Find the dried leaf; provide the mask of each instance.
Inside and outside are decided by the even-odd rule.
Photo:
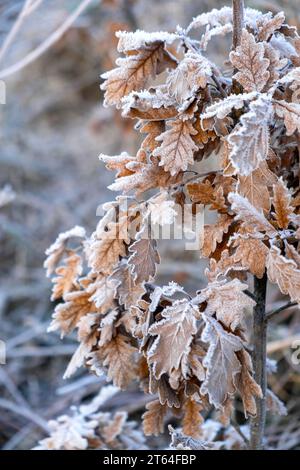
[[[136,241],[130,246],[129,250],[132,254],[127,262],[132,269],[133,279],[136,284],[140,284],[144,281],[148,281],[154,277],[156,273],[156,265],[160,263],[160,258],[157,249],[157,244],[156,240],[152,239],[147,224],[142,229],[137,235]]]
[[[170,373],[175,369],[179,368],[181,361],[185,361],[190,350],[190,345],[197,330],[196,325],[196,321],[197,309],[186,300],[175,301],[172,306],[165,308],[161,314],[163,319],[153,324],[149,329],[149,334],[153,336],[157,336],[148,354],[148,362],[153,365],[154,375],[158,379],[165,373]]]
[[[82,261],[81,256],[75,254],[71,254],[66,260],[65,266],[59,266],[56,270],[57,277],[53,278],[52,282],[54,283],[51,299],[53,301],[63,297],[68,293],[74,289],[78,288],[78,278],[82,273]]]
[[[275,210],[275,217],[279,228],[284,229],[288,228],[291,219],[291,215],[294,210],[291,204],[291,196],[289,191],[281,177],[273,187],[274,196],[273,197],[273,203]]]
[[[133,347],[128,337],[118,333],[116,337],[96,351],[90,354],[88,364],[92,370],[98,375],[102,375],[104,368],[107,368],[107,376],[109,380],[112,380],[114,385],[124,390],[136,376],[136,368],[133,355],[138,351],[135,347]]]
[[[235,331],[237,327],[241,327],[243,322],[244,308],[253,308],[255,302],[243,292],[249,287],[245,284],[241,283],[237,278],[229,282],[224,281],[211,283],[197,296],[197,300],[201,302],[206,301],[207,305],[205,312],[210,315],[216,314],[216,318],[229,329]]]
[[[201,436],[201,431],[200,427],[204,420],[201,414],[202,409],[203,409],[202,405],[191,398],[189,398],[184,405],[184,414],[182,422],[182,430],[185,435],[192,437],[196,439]]]
[[[159,400],[154,400],[154,401],[147,403],[146,407],[147,411],[142,415],[143,423],[143,430],[145,435],[148,436],[153,435],[157,436],[164,432],[164,418],[166,414],[167,410],[167,405],[162,405]]]
[[[249,111],[240,118],[240,123],[229,136],[228,140],[231,147],[231,151],[229,157],[233,165],[240,175],[248,176],[253,171],[267,158],[269,149],[269,124],[273,113],[270,99],[265,95],[261,94],[258,99],[251,102],[249,107]]]
[[[250,204],[249,200],[236,193],[229,193],[228,199],[231,204],[231,208],[236,214],[235,219],[242,221],[244,225],[253,229],[258,232],[264,232],[271,238],[275,236],[277,232],[264,216],[262,211],[260,211]]]
[[[262,162],[259,167],[247,176],[239,176],[238,192],[243,196],[248,199],[251,204],[257,209],[262,209],[265,213],[269,212],[271,204],[270,196],[268,188],[275,184],[277,179],[275,175],[269,169],[266,162]]]
[[[198,203],[206,205],[210,205],[210,210],[226,210],[227,207],[225,203],[225,199],[223,193],[223,189],[224,188],[220,187],[216,189],[209,180],[205,180],[204,182],[200,182],[190,183],[187,184],[187,189],[189,196],[194,203]]]
[[[228,396],[232,395],[236,390],[235,382],[237,376],[241,370],[241,365],[237,357],[236,352],[243,349],[243,344],[241,338],[225,331],[219,322],[209,315],[202,314],[206,324],[205,328],[202,333],[202,340],[210,345],[203,363],[206,368],[206,378],[201,387],[201,392],[203,395],[208,394],[210,403],[214,405],[216,409],[221,409]]]
[[[256,43],[254,36],[245,29],[242,31],[241,45],[236,48],[236,50],[230,53],[230,58],[232,65],[239,71],[233,76],[243,87],[246,92],[257,91],[262,91],[266,84],[269,78],[268,65],[269,67],[269,60],[264,57],[264,45],[261,43]]]
[[[256,398],[262,398],[262,392],[260,386],[256,382],[253,377],[253,370],[251,358],[248,352],[244,349],[237,352],[237,356],[241,364],[241,370],[236,379],[236,385],[241,395],[243,403],[245,416],[247,419],[248,415],[255,416],[257,411],[256,402]]]
[[[276,283],[283,294],[290,296],[291,301],[295,301],[300,303],[300,271],[297,267],[296,263],[292,260],[290,260],[281,255],[279,248],[273,245],[269,251],[267,259],[267,271],[268,277],[271,282]]]
[[[120,304],[125,306],[123,307],[127,309],[137,304],[139,300],[145,292],[144,287],[140,284],[136,284],[133,279],[130,267],[127,263],[123,263],[117,268],[111,276],[111,278],[115,283],[115,298],[117,298]]]
[[[221,214],[215,224],[205,225],[204,230],[203,243],[201,249],[201,255],[204,257],[208,257],[217,249],[217,244],[222,242],[224,234],[227,233],[232,222],[232,218],[226,214]]]
[[[197,134],[197,131],[193,127],[192,123],[188,120],[182,121],[184,120],[177,119],[169,123],[170,129],[166,131],[155,139],[162,144],[154,150],[153,155],[160,157],[160,161],[159,165],[164,167],[164,171],[169,171],[171,175],[175,175],[181,171],[185,171],[188,167],[188,165],[193,163],[193,153],[198,149],[193,140],[192,136]]]
[[[300,103],[289,103],[283,100],[276,100],[274,104],[274,108],[276,113],[279,117],[284,119],[284,123],[287,131],[287,136],[293,135],[296,131],[300,131]]]
[[[242,265],[254,275],[261,279],[264,274],[266,266],[266,261],[268,253],[268,249],[266,245],[260,240],[252,238],[237,237],[234,241],[233,246],[237,248],[234,254],[234,260],[241,263]]]

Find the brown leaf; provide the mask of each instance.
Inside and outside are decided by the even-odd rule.
[[[269,251],[267,259],[267,271],[268,277],[271,282],[276,283],[283,294],[290,296],[291,301],[295,301],[300,303],[300,271],[297,267],[296,263],[292,260],[290,260],[281,255],[279,248],[273,245]]]
[[[142,415],[143,423],[143,430],[145,435],[148,436],[153,435],[157,436],[164,432],[164,418],[168,409],[167,405],[162,405],[159,400],[154,400],[154,401],[147,403],[146,407],[147,411]]]
[[[203,363],[206,368],[206,378],[201,387],[201,392],[203,395],[208,394],[210,403],[214,405],[217,409],[221,409],[228,396],[232,395],[236,390],[235,382],[237,376],[241,370],[241,365],[235,353],[243,349],[243,344],[241,338],[224,330],[222,326],[219,322],[209,315],[203,314],[206,325],[202,335],[202,340],[210,345]]]
[[[239,180],[238,191],[242,196],[246,197],[253,206],[257,209],[263,209],[263,211],[267,213],[269,212],[271,203],[268,188],[275,184],[277,179],[275,175],[269,169],[266,162],[262,162],[259,167],[247,176],[239,176]]]
[[[268,67],[269,65],[269,60],[264,57],[264,45],[261,43],[256,43],[254,36],[245,29],[242,31],[241,45],[236,48],[236,50],[230,53],[230,58],[232,65],[239,71],[233,76],[243,87],[246,92],[257,91],[262,91],[266,84],[269,77]]]
[[[237,278],[229,282],[216,282],[208,284],[208,287],[201,291],[197,298],[200,302],[207,301],[207,306],[205,312],[210,315],[216,314],[216,318],[229,329],[235,331],[237,327],[241,327],[245,308],[252,308],[256,303],[243,292],[248,288],[247,284],[241,283]]]
[[[155,323],[149,328],[149,334],[153,336],[157,336],[153,345],[148,353],[148,358],[149,364],[153,364],[154,375],[158,379],[165,373],[171,373],[173,369],[178,369],[180,365],[181,361],[185,362],[189,353],[191,344],[193,337],[197,330],[196,325],[196,321],[197,309],[186,300],[175,301],[172,306],[166,307],[161,314],[163,319]]]
[[[55,271],[57,275],[52,281],[54,284],[52,292],[51,300],[56,300],[63,297],[68,293],[74,289],[78,288],[78,278],[82,273],[82,261],[81,257],[73,252],[66,260],[65,266],[58,267]]]
[[[160,258],[157,249],[157,244],[156,240],[152,239],[150,234],[148,232],[148,227],[146,224],[138,234],[136,241],[130,246],[129,250],[132,254],[129,259],[128,263],[132,270],[133,279],[136,284],[140,284],[145,281],[148,281],[154,277],[156,273],[156,265],[160,263]]]
[[[188,165],[194,163],[193,154],[197,149],[192,137],[198,133],[193,127],[191,121],[187,120],[185,121],[179,119],[169,122],[170,128],[158,137],[155,139],[162,144],[154,150],[153,155],[160,157],[160,161],[159,165],[164,167],[164,170],[170,172],[170,174],[174,176],[181,171],[185,171],[188,167]]]
[[[226,210],[227,206],[226,205],[222,187],[216,189],[208,179],[203,182],[187,183],[187,190],[192,202],[198,203],[206,205],[210,205],[212,210]]]
[[[117,268],[111,276],[111,278],[116,284],[115,296],[118,300],[121,305],[124,305],[125,309],[128,309],[133,306],[137,304],[139,300],[145,292],[144,287],[140,284],[136,284],[133,279],[129,264],[123,263]]]
[[[122,412],[116,412],[111,421],[105,426],[101,429],[101,435],[105,440],[107,444],[111,443],[122,433],[124,425],[127,419],[127,414],[128,413],[120,411]]]
[[[252,238],[237,237],[234,241],[233,246],[237,248],[234,254],[234,260],[241,263],[242,265],[254,275],[261,279],[263,276],[265,271],[267,255],[268,255],[268,249],[264,243],[260,240]]]
[[[248,415],[255,416],[257,411],[256,404],[256,398],[262,398],[262,392],[260,386],[256,382],[253,377],[253,370],[251,358],[247,351],[243,349],[243,350],[236,352],[237,356],[241,364],[241,370],[236,379],[236,385],[241,395],[243,403],[245,416],[247,419]]]
[[[241,196],[237,193],[229,193],[228,199],[231,204],[231,209],[237,214],[235,218],[236,220],[240,220],[248,229],[248,227],[254,230],[254,232],[264,232],[271,238],[275,236],[277,232],[264,216],[262,211],[260,211],[253,206],[247,199]]]
[[[288,228],[290,221],[290,217],[294,210],[291,204],[291,196],[288,189],[285,184],[281,178],[273,187],[273,192],[274,194],[273,199],[273,203],[275,210],[275,217],[279,228],[284,229]]]
[[[222,242],[224,234],[227,233],[230,226],[232,222],[232,218],[226,214],[221,214],[215,224],[205,225],[204,228],[203,243],[201,249],[201,255],[204,257],[208,257],[216,250],[217,244]]]
[[[275,113],[280,117],[284,119],[284,123],[286,128],[286,135],[289,136],[293,134],[297,131],[300,132],[300,103],[289,103],[283,100],[277,100],[274,105]]]
[[[203,408],[202,405],[191,398],[186,400],[184,407],[184,413],[182,423],[182,430],[185,435],[190,436],[197,439],[201,436],[201,431],[200,427],[204,420],[200,412],[201,412]]]
[[[279,12],[273,17],[271,17],[267,15],[262,15],[257,21],[258,32],[257,35],[259,41],[266,41],[273,35],[275,31],[279,30],[282,26],[285,20],[285,16],[283,12]]]
[[[101,75],[105,80],[101,86],[101,90],[105,90],[105,97],[104,104],[107,106],[116,105],[117,108],[121,107],[122,98],[131,92],[143,89],[150,78],[154,78],[156,74],[163,72],[163,64],[169,66],[170,62],[166,60],[166,53],[164,49],[164,43],[161,41],[154,41],[153,43],[149,43],[139,50],[133,51],[124,58],[117,59],[116,63],[118,67]]]
[[[131,381],[136,378],[136,367],[133,356],[138,350],[130,344],[130,338],[119,333],[116,337],[96,351],[90,354],[88,364],[92,370],[98,375],[102,375],[104,368],[107,368],[107,378],[113,381],[114,385],[122,389],[126,389]]]
[[[71,292],[65,295],[65,303],[61,303],[56,306],[53,316],[53,319],[49,328],[48,331],[55,331],[58,329],[60,329],[63,336],[70,333],[76,327],[78,323],[81,318],[89,313],[96,312],[96,308],[94,303],[90,301],[91,294],[81,290],[79,291]]]
[[[260,163],[267,159],[269,148],[269,124],[273,113],[273,109],[271,103],[270,98],[266,95],[261,94],[258,98],[250,103],[248,112],[241,117],[240,122],[234,129],[228,137],[228,139],[231,149],[229,157],[233,165],[240,175],[247,176],[252,172],[259,167]]]

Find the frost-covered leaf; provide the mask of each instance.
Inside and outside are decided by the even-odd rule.
[[[133,357],[137,350],[131,343],[129,337],[119,334],[109,342],[90,354],[88,364],[92,370],[98,375],[102,375],[106,367],[108,380],[112,380],[114,385],[124,390],[128,385],[136,376],[136,369]]]
[[[175,117],[178,112],[175,106],[174,100],[169,98],[164,89],[158,87],[150,91],[144,90],[140,92],[132,92],[122,100],[122,106],[123,110],[122,115],[124,117],[137,118],[145,120],[154,121],[169,119]]]
[[[196,401],[192,397],[186,400],[184,407],[184,413],[182,421],[182,430],[185,435],[192,437],[196,439],[201,436],[201,425],[204,420],[201,414],[203,408],[202,404]]]
[[[175,99],[178,104],[181,105],[193,98],[199,89],[206,87],[209,78],[212,74],[212,66],[208,59],[207,59],[199,53],[188,52],[176,68],[169,75],[167,79],[168,94]]]
[[[276,396],[272,390],[268,389],[267,388],[266,397],[266,403],[267,411],[268,411],[272,414],[273,414],[281,416],[285,416],[288,414],[287,409],[284,403]]]
[[[269,212],[271,203],[270,196],[268,188],[276,183],[277,179],[273,172],[270,171],[266,163],[267,162],[262,162],[258,168],[252,172],[247,176],[239,176],[238,193],[247,198],[252,205],[258,210],[262,209],[265,213]]]
[[[44,266],[47,270],[47,276],[49,276],[54,272],[55,268],[65,253],[67,243],[70,239],[79,237],[80,241],[84,239],[86,234],[85,229],[79,226],[75,226],[75,227],[63,233],[59,234],[56,240],[46,251],[47,258],[44,263]]]
[[[159,400],[155,400],[147,403],[146,407],[147,411],[142,415],[143,423],[143,430],[145,435],[148,436],[153,435],[157,436],[164,432],[164,419],[168,408],[166,404],[162,405]]]
[[[77,337],[80,344],[73,355],[70,361],[64,374],[64,379],[68,379],[75,373],[77,369],[83,365],[85,360],[91,352],[93,347],[95,346],[99,338],[99,327],[100,315],[96,314],[87,314],[80,319],[78,323],[78,333]]]
[[[128,263],[132,270],[133,278],[135,283],[139,284],[145,281],[147,282],[155,276],[156,272],[156,265],[160,263],[160,258],[157,249],[157,244],[156,240],[151,238],[150,230],[147,224],[145,224],[140,232],[137,234],[136,241],[130,246],[129,250],[132,254],[129,259]]]
[[[245,417],[251,416],[255,416],[257,411],[256,402],[256,398],[262,398],[262,392],[260,386],[256,382],[253,377],[253,369],[252,364],[251,357],[247,351],[244,349],[237,352],[237,356],[241,364],[241,370],[236,379],[236,385],[239,392],[240,392],[243,403]]]
[[[187,190],[192,202],[198,203],[206,205],[210,205],[210,209],[215,210],[226,210],[225,198],[224,197],[223,190],[222,186],[215,188],[209,180],[205,180],[204,182],[200,182],[190,183],[187,184]]]
[[[230,226],[232,222],[232,218],[226,214],[221,214],[218,218],[217,222],[213,224],[209,224],[204,226],[204,230],[203,243],[201,247],[201,255],[204,257],[208,257],[217,249],[217,244],[222,242],[225,233],[227,233]]]
[[[266,84],[269,78],[268,65],[269,67],[269,60],[264,57],[264,47],[263,43],[256,43],[254,36],[245,29],[242,31],[241,44],[236,49],[230,53],[230,59],[234,68],[238,70],[234,77],[243,87],[246,92],[257,91],[262,91]]]
[[[134,282],[130,267],[127,263],[121,263],[118,267],[113,273],[110,278],[115,284],[115,298],[117,298],[119,303],[127,309],[137,304],[139,300],[145,292],[144,288],[141,284],[137,284]]]
[[[234,260],[241,263],[242,265],[254,275],[261,279],[263,276],[265,271],[267,255],[268,255],[268,249],[266,245],[260,240],[253,238],[245,238],[239,235],[234,241],[233,245],[236,249],[234,256]]]
[[[53,278],[52,282],[54,283],[52,293],[51,300],[56,300],[64,296],[74,288],[78,287],[78,278],[82,273],[82,260],[80,256],[74,253],[67,258],[64,266],[59,266],[55,271],[57,276]]]
[[[291,204],[291,196],[289,191],[282,178],[280,178],[277,183],[273,187],[273,203],[275,210],[275,216],[278,227],[282,229],[286,229],[289,224],[291,219],[291,215],[294,210]]]
[[[258,30],[257,37],[259,41],[266,41],[273,35],[275,31],[279,30],[282,26],[285,20],[285,16],[283,12],[279,12],[274,16],[262,15],[260,16],[262,17],[257,20],[257,26]]]
[[[163,296],[170,297],[172,297],[175,293],[179,292],[184,292],[184,289],[176,283],[172,281],[168,284],[168,285],[160,287],[161,286],[156,286],[154,290],[150,295],[151,302],[149,306],[149,311],[154,313],[158,306],[160,301]]]
[[[175,208],[175,201],[170,199],[167,191],[161,191],[158,195],[148,201],[148,209],[152,224],[157,224],[162,226],[165,225],[169,225],[173,224],[175,219],[177,215]]]
[[[162,144],[154,150],[153,155],[159,157],[160,161],[159,165],[164,167],[164,170],[170,172],[171,175],[176,175],[178,172],[187,170],[189,164],[192,164],[194,160],[193,155],[197,148],[192,138],[197,132],[193,127],[192,123],[188,120],[183,121],[183,120],[178,119],[169,123],[170,128],[158,137],[155,139]]]
[[[148,362],[153,365],[154,374],[156,378],[160,378],[165,373],[171,373],[173,369],[178,369],[180,365],[181,361],[185,361],[190,350],[190,346],[194,336],[197,331],[196,322],[197,309],[191,303],[186,300],[174,301],[172,306],[165,308],[162,313],[162,319],[151,326],[149,330],[150,335],[157,336],[148,354]]]
[[[240,175],[246,176],[259,167],[260,163],[267,159],[269,148],[269,125],[273,113],[270,99],[265,95],[261,94],[258,99],[251,102],[249,107],[249,111],[241,117],[240,123],[227,138],[232,148],[229,157],[233,165],[237,170]]]
[[[243,349],[243,343],[240,337],[226,331],[219,322],[209,315],[203,314],[206,325],[202,333],[202,340],[210,345],[203,364],[206,369],[206,378],[201,387],[201,392],[203,395],[208,394],[210,403],[214,405],[217,409],[221,409],[228,396],[232,395],[236,390],[236,379],[241,370],[241,365],[235,353]]]
[[[248,288],[247,284],[241,283],[237,278],[229,282],[224,281],[211,283],[197,296],[198,301],[207,301],[207,306],[205,312],[210,315],[216,314],[216,318],[229,329],[235,331],[237,327],[241,326],[243,322],[244,310],[246,308],[253,308],[255,302],[243,292]]]
[[[262,211],[260,211],[253,206],[248,200],[248,199],[242,196],[237,193],[229,193],[228,199],[231,204],[231,208],[236,214],[235,220],[239,220],[246,226],[248,226],[256,231],[260,232],[264,232],[270,237],[274,237],[277,232],[271,224],[265,217]]]
[[[52,321],[48,331],[55,331],[59,329],[61,330],[62,337],[67,334],[68,334],[77,326],[80,319],[89,313],[96,312],[96,308],[94,303],[90,299],[91,295],[87,292],[83,290],[78,290],[80,291],[71,292],[65,295],[65,302],[57,305],[54,312]]]
[[[288,136],[293,134],[297,131],[300,131],[300,103],[289,103],[283,100],[276,100],[274,104],[274,108],[276,113],[279,117],[284,119],[284,122]]]
[[[127,164],[131,162],[135,162],[136,158],[128,155],[127,152],[122,152],[120,155],[116,156],[109,156],[102,154],[100,154],[99,159],[105,163],[106,164],[106,168],[110,170],[114,170],[117,172],[116,175],[117,178],[124,177],[133,174],[133,172],[127,168]]]
[[[118,108],[121,107],[122,98],[134,91],[138,91],[144,88],[149,79],[154,77],[163,71],[165,67],[175,66],[176,62],[167,52],[164,48],[164,42],[160,40],[155,40],[151,39],[137,49],[130,50],[126,57],[117,59],[116,63],[118,67],[101,75],[105,80],[101,86],[101,90],[105,90],[105,96],[104,105],[109,106],[114,105]]]
[[[273,245],[269,251],[267,259],[267,271],[268,277],[271,282],[276,283],[283,294],[290,296],[291,301],[295,301],[300,303],[300,271],[297,267],[296,263],[292,260],[290,260],[281,255],[279,248]]]

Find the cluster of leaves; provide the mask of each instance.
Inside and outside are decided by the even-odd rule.
[[[197,16],[186,30],[179,28],[173,33],[118,32],[118,50],[123,56],[117,60],[117,67],[104,75],[105,105],[121,108],[123,117],[137,120],[136,129],[146,135],[136,155],[99,156],[109,170],[116,170],[116,179],[109,189],[124,193],[103,207],[106,213],[89,239],[80,226],[60,235],[48,251],[46,265],[49,275],[55,272],[52,300],[63,300],[56,306],[50,330],[60,329],[63,336],[77,329],[79,345],[66,371],[67,378],[83,365],[99,375],[104,373],[117,387],[126,388],[132,380],[138,380],[144,392],[158,396],[147,407],[144,417],[144,433],[148,435],[162,433],[166,414],[170,412],[182,419],[183,434],[197,438],[201,435],[202,411],[214,406],[223,423],[229,423],[234,397],[238,394],[242,400],[246,417],[256,415],[256,398],[261,396],[260,388],[254,379],[249,344],[251,333],[245,326],[245,312],[251,310],[256,302],[247,293],[249,274],[262,278],[266,270],[269,280],[293,301],[300,302],[300,255],[298,250],[300,231],[299,155],[300,105],[297,94],[300,83],[300,40],[295,29],[287,25],[283,14],[264,14],[252,9],[245,9],[245,23],[240,46],[231,53],[223,71],[206,56],[206,48],[212,37],[232,32],[232,10],[226,7]],[[199,254],[209,259],[206,288],[192,295],[173,282],[161,287],[153,284],[159,257],[156,241],[152,236],[150,220],[159,225],[178,223],[175,206],[191,203],[195,212],[201,204],[216,214],[216,223],[205,225],[203,246],[199,243]],[[218,169],[201,175],[197,170],[197,163],[212,156],[218,161]],[[192,38],[203,26],[206,31],[197,39]],[[276,399],[269,391],[273,406]]]
[[[108,386],[101,389],[100,393],[89,403],[71,409],[71,415],[63,415],[54,420],[48,421],[49,431],[49,437],[42,440],[39,443],[33,450],[71,450],[124,449],[129,450],[146,449],[144,437],[142,433],[137,427],[137,423],[133,421],[127,421],[127,412],[117,412],[114,414],[106,412],[100,411],[107,400],[117,393],[118,389],[113,386]]]

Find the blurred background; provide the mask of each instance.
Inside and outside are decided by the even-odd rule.
[[[196,14],[231,3],[217,0],[94,0],[82,2],[78,0],[32,0],[24,15],[24,0],[0,0],[0,77],[6,84],[6,104],[0,104],[0,230],[1,270],[0,293],[0,339],[6,343],[7,363],[0,366],[0,446],[4,449],[30,449],[44,435],[46,421],[65,412],[70,406],[96,393],[103,382],[81,370],[72,381],[63,381],[62,376],[67,363],[76,347],[76,337],[61,342],[58,335],[45,333],[54,307],[49,301],[51,286],[45,276],[43,265],[45,249],[52,243],[58,234],[78,224],[86,227],[90,234],[97,224],[96,209],[98,205],[115,197],[106,188],[113,178],[113,174],[105,170],[97,158],[100,152],[114,155],[124,151],[134,153],[137,147],[137,137],[131,120],[124,121],[114,109],[103,109],[100,74],[113,67],[116,56],[115,31],[142,29],[149,31],[174,29],[178,23],[185,27]],[[281,373],[273,378],[273,390],[288,404],[291,414],[288,420],[276,419],[269,424],[268,435],[274,445],[289,448],[300,445],[300,408],[297,398],[300,387],[300,375],[282,344],[282,339],[300,334],[299,321],[290,309],[277,319],[277,327],[270,331],[270,340],[273,345],[272,355],[278,360]],[[162,282],[172,279],[198,289],[203,281],[196,254],[181,255],[171,243],[164,249],[166,261],[160,272]],[[247,6],[274,12],[284,9],[289,22],[299,27],[300,13],[298,0],[246,1]],[[136,418],[142,413],[146,398],[136,389],[118,395],[108,406],[125,409]],[[222,40],[213,41],[213,59],[223,62],[226,42]]]

